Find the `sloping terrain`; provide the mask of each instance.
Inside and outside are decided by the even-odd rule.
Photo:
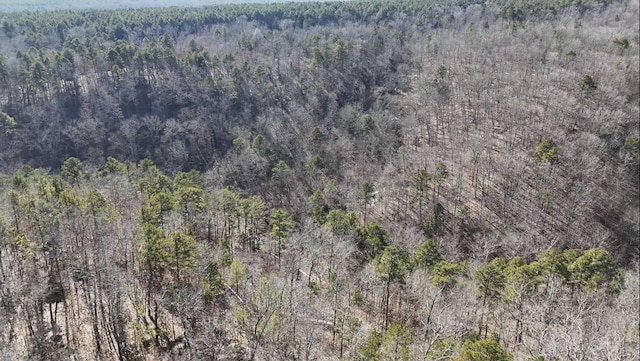
[[[0,359],[153,360],[474,360],[479,352],[494,360],[636,360],[638,356],[638,279],[640,196],[638,2],[444,1],[434,2],[332,2],[109,11],[97,10],[0,15],[0,345]]]

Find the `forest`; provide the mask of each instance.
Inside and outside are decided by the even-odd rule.
[[[269,0],[244,0],[240,1],[234,0],[154,0],[111,0],[107,1],[91,0],[59,0],[54,2],[46,0],[32,0],[28,1],[20,0],[0,0],[0,6],[2,6],[2,12],[41,11],[92,9],[124,9],[170,7],[197,7],[234,3],[250,4],[251,3],[270,3],[275,1]],[[289,0],[292,1],[309,1],[307,0]]]
[[[640,12],[638,0],[357,0],[349,1],[225,4],[195,7],[141,7],[133,9],[0,9],[0,360],[242,360],[633,361],[640,359]]]

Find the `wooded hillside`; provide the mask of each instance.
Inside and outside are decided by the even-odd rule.
[[[185,8],[0,13],[0,351],[0,360],[160,360],[638,360],[639,350],[640,118],[639,1],[372,1],[233,5]]]

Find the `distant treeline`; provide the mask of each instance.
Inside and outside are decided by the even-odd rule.
[[[44,0],[25,1],[17,0],[3,0],[1,12],[40,11],[48,11],[78,9],[124,9],[180,6],[181,7],[190,7],[216,5],[232,3],[271,3],[277,1],[267,0],[243,0],[239,1],[227,0],[194,0],[188,1],[166,0],[123,0],[103,1],[95,0],[73,1],[55,1],[55,2]],[[307,1],[305,0],[295,0],[298,1]]]

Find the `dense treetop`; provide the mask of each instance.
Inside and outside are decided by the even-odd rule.
[[[149,360],[242,359],[251,360],[483,360],[606,359],[620,361],[638,359],[638,282],[640,193],[638,0],[624,1],[413,1],[372,1],[227,4],[212,6],[96,10],[81,9],[0,13],[0,331],[0,350],[10,359]]]

